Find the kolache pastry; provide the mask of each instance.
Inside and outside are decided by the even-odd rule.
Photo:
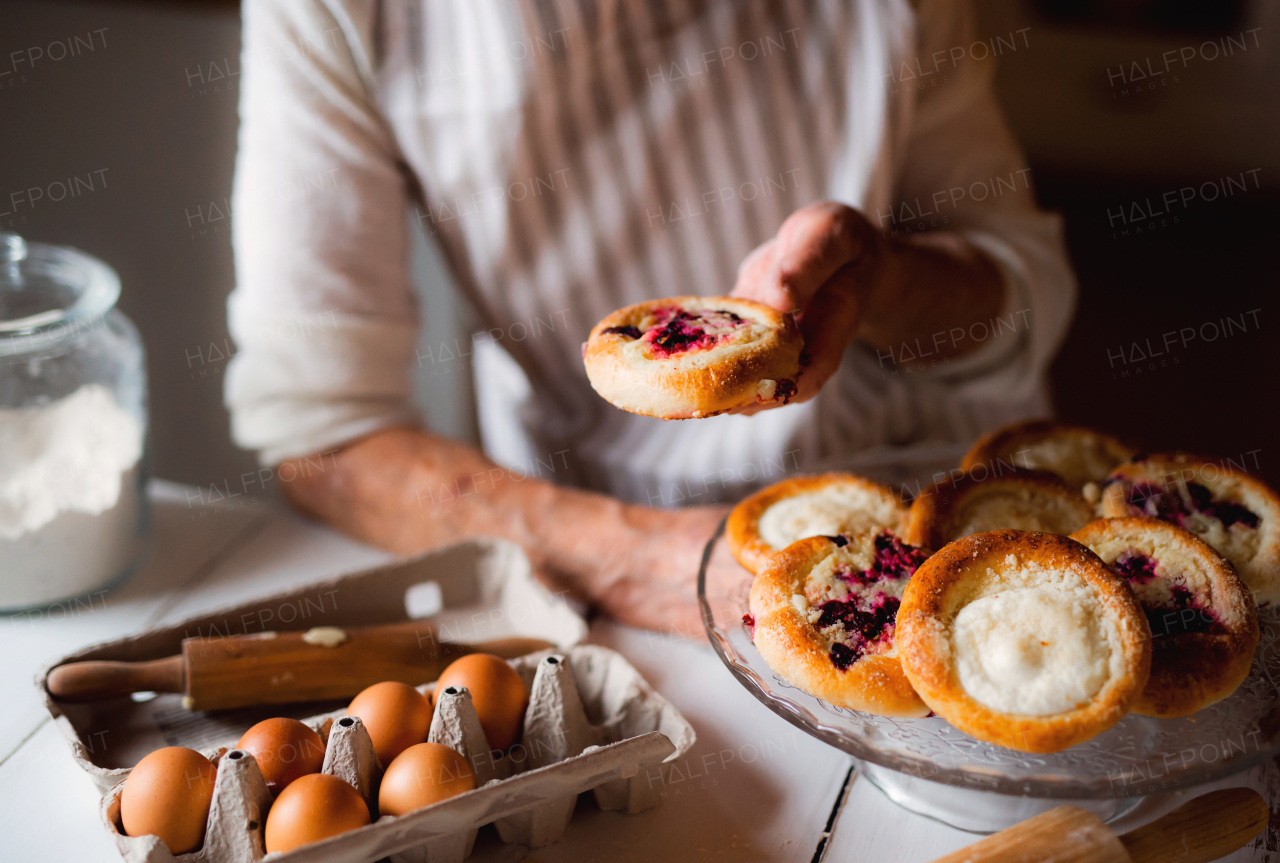
[[[795,394],[803,339],[792,317],[759,302],[725,297],[685,296],[639,303],[611,313],[594,327],[582,349],[586,371],[593,389],[612,405],[633,413],[665,419],[704,418],[756,403],[786,403]]]
[[[1136,713],[1159,717],[1186,716],[1231,695],[1247,676],[1260,634],[1252,597],[1231,566],[1206,544],[1187,531],[1166,522],[1140,517],[1095,520],[1071,537],[1091,549],[1127,583],[1144,610],[1152,635],[1151,676],[1133,708]]]
[[[772,555],[799,540],[814,536],[855,535],[891,530],[904,536],[908,509],[890,488],[852,474],[828,473],[787,479],[766,488],[740,502],[731,513],[726,524],[726,537],[731,551],[740,564],[753,573],[760,573]]]
[[[1093,737],[1115,724],[1133,707],[1146,685],[1151,661],[1150,633],[1145,615],[1132,592],[1100,558],[1075,540],[1049,533],[1005,530],[972,535],[948,545],[923,563],[906,586],[897,618],[896,643],[905,675],[927,705],[956,728],[980,740],[1025,752],[1054,753]]]
[[[798,541],[772,557],[753,582],[750,594],[750,613],[744,621],[751,625],[754,643],[765,662],[785,681],[835,706],[893,717],[923,717],[929,712],[904,675],[894,646],[896,617],[903,590],[928,553],[905,544],[890,531],[852,536],[816,536]]]
[[[1034,420],[1009,425],[989,433],[978,439],[963,459],[961,469],[970,473],[981,465],[993,470],[1003,467],[1017,467],[1049,471],[1061,477],[1070,489],[1079,491],[1091,503],[1096,503],[1101,485],[1118,465],[1132,458],[1136,451],[1109,435],[1092,429],[1044,420]]]
[[[938,549],[955,540],[978,533],[1004,529],[1028,530],[1067,535],[1081,528],[1095,517],[1093,508],[1058,476],[1049,472],[1005,467],[989,471],[981,467],[961,476],[936,483],[918,496],[911,505],[907,541],[914,545]]]
[[[1260,607],[1280,601],[1280,497],[1266,484],[1230,464],[1182,453],[1148,455],[1118,467],[1110,476],[1103,491],[1100,507],[1103,517],[1146,516],[1173,523],[1202,539],[1232,564]]]

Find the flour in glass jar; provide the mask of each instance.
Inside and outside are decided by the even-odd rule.
[[[125,568],[136,553],[141,503],[137,477],[143,446],[143,426],[137,418],[118,405],[107,386],[88,383],[62,399],[34,407],[0,409],[0,560],[0,607],[19,607],[79,593],[106,583]]]

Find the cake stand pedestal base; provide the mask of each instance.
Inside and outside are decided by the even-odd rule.
[[[900,807],[966,832],[984,834],[1000,831],[1031,817],[1061,805],[1073,805],[1095,814],[1106,823],[1120,818],[1138,806],[1146,798],[1138,797],[1076,800],[1023,797],[956,787],[916,777],[867,762],[858,762],[861,774]]]

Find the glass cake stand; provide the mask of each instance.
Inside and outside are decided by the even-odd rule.
[[[1249,677],[1232,696],[1190,717],[1160,720],[1133,714],[1093,739],[1055,754],[1029,754],[985,743],[958,731],[941,718],[891,719],[832,706],[785,682],[771,670],[755,649],[742,618],[747,611],[751,576],[730,555],[722,524],[704,551],[697,586],[702,618],[713,647],[735,678],[764,705],[802,730],[858,759],[862,774],[902,807],[966,831],[986,833],[1001,829],[1067,801],[1092,811],[1105,821],[1117,819],[1135,808],[1146,796],[1177,792],[1252,768],[1280,752],[1280,649],[1277,644],[1280,622],[1273,613],[1261,618],[1261,636]]]

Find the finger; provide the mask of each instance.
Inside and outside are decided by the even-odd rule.
[[[785,404],[801,403],[813,398],[839,367],[845,350],[856,334],[861,308],[856,287],[863,275],[856,263],[848,265],[835,273],[814,295],[805,314],[797,320],[804,339],[804,364],[797,379],[797,391]],[[735,409],[731,413],[750,416],[761,411],[783,406],[783,400],[757,402]]]
[[[783,311],[803,311],[812,297],[841,268],[857,260],[869,251],[869,224],[856,210],[834,202],[820,202],[797,211],[788,218],[779,231],[774,255],[776,266],[772,281],[777,297],[789,305],[775,305]]]
[[[844,352],[856,334],[861,306],[856,288],[858,275],[855,263],[838,270],[813,296],[799,324],[804,340],[808,363],[802,370],[797,382],[797,391],[791,403],[803,402],[815,396],[822,386],[837,370],[843,358]]]
[[[776,238],[770,238],[747,255],[740,264],[735,286],[729,296],[752,300],[772,305],[765,293],[764,286],[769,273],[774,267],[774,255],[776,247]]]

